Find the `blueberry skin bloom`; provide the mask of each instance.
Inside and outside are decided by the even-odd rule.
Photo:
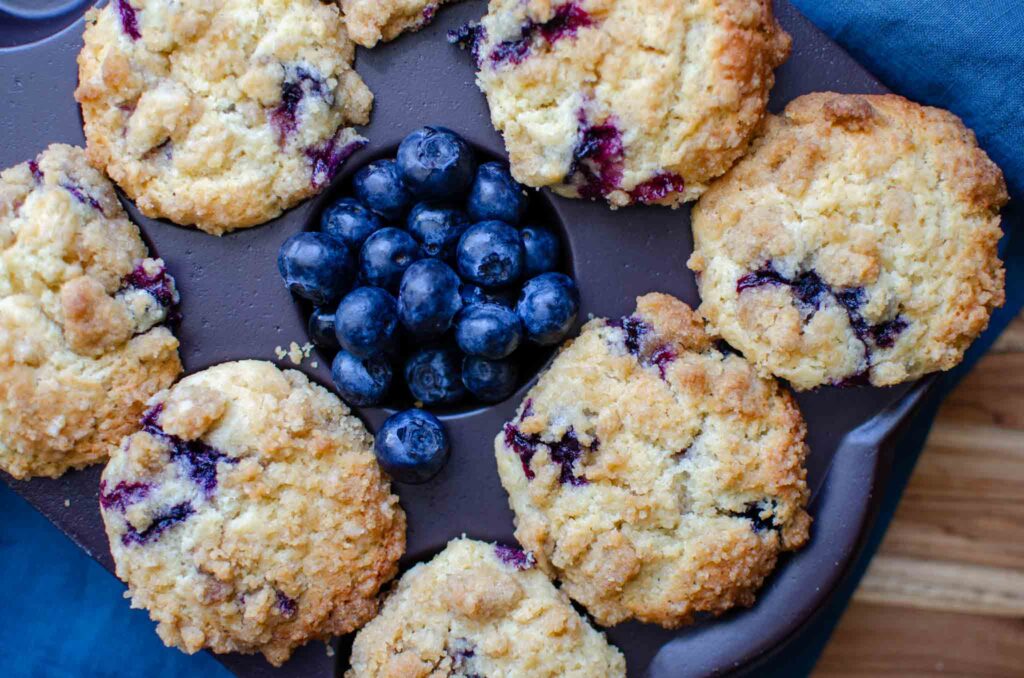
[[[335,314],[327,309],[321,307],[315,309],[310,316],[308,323],[308,333],[311,340],[316,346],[329,350],[337,349],[339,345],[335,335]]]
[[[523,276],[528,279],[543,273],[553,271],[558,267],[561,250],[559,239],[553,232],[545,228],[536,226],[529,226],[521,229],[520,233],[524,246],[524,267]]]
[[[359,287],[343,298],[337,309],[334,320],[334,329],[337,341],[342,348],[360,358],[367,358],[394,352],[398,344],[399,321],[396,301],[389,293],[379,287]]]
[[[518,315],[509,308],[496,304],[477,304],[463,309],[457,320],[455,336],[459,348],[467,354],[497,360],[511,355],[518,347],[522,339],[522,327]]]
[[[392,369],[389,362],[381,356],[363,359],[343,350],[337,353],[333,361],[331,373],[335,386],[344,400],[356,406],[371,406],[379,404],[387,395],[392,379]]]
[[[464,385],[475,396],[484,402],[491,403],[503,401],[515,392],[518,376],[518,368],[515,362],[510,360],[490,360],[476,356],[466,356],[463,362],[462,376]]]
[[[406,329],[417,339],[428,339],[438,337],[449,329],[455,316],[461,308],[462,303],[459,291],[460,282],[458,276],[447,264],[435,259],[425,259],[414,263],[406,271],[402,279],[398,302],[399,316]]]
[[[363,282],[370,286],[380,287],[392,292],[396,291],[407,268],[422,256],[422,251],[417,242],[406,232],[397,228],[389,227],[380,230],[369,237],[360,251],[360,274]]]
[[[348,247],[340,241],[318,232],[302,232],[289,237],[280,248],[277,262],[279,271],[287,287],[292,293],[309,300],[318,305],[322,305],[337,301],[348,288],[354,276],[354,263]]]
[[[579,292],[572,279],[562,273],[544,273],[528,281],[524,287],[517,304],[517,312],[522,322],[527,338],[534,343],[544,346],[556,344],[566,337],[574,324],[579,310]]]
[[[321,216],[321,231],[346,243],[353,251],[357,251],[369,236],[384,226],[379,217],[354,198],[346,197],[339,200],[327,208]]]
[[[368,164],[357,172],[353,179],[353,189],[357,198],[371,210],[388,221],[395,221],[402,217],[411,201],[411,195],[402,180],[396,162],[392,160],[379,160]]]
[[[424,252],[427,256],[439,258],[448,261],[453,260],[458,240],[469,226],[469,221],[465,214],[459,210],[435,203],[418,203],[411,211],[407,220],[407,229],[421,245]]]
[[[465,194],[474,178],[475,161],[472,149],[459,135],[444,127],[423,127],[410,134],[401,142],[397,154],[397,165],[402,178],[412,193],[420,199],[456,199]]]
[[[455,351],[449,348],[427,348],[414,353],[406,363],[404,373],[408,387],[414,399],[426,405],[454,404],[463,399],[466,393],[461,374],[461,356]]]
[[[444,466],[449,456],[450,446],[447,434],[441,422],[429,413],[416,408],[391,415],[381,427],[375,438],[374,448],[377,459],[382,468],[396,481],[413,484],[424,483],[436,475]]]
[[[457,249],[457,266],[464,279],[487,288],[493,288],[505,286],[518,280],[522,274],[524,255],[523,243],[518,231],[507,224],[499,221],[485,221],[472,226],[460,238]]]
[[[476,222],[491,220],[498,220],[513,225],[518,225],[525,213],[528,202],[522,185],[515,181],[504,164],[497,162],[488,162],[480,165],[469,194],[467,210],[471,219]]]

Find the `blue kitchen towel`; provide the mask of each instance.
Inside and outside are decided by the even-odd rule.
[[[791,0],[893,90],[915,100],[955,111],[977,132],[982,145],[1004,169],[1015,201],[1004,215],[1005,237],[1001,249],[1008,268],[1006,306],[994,316],[990,330],[972,348],[965,363],[945,379],[946,390],[974,363],[1021,307],[1024,299],[1024,171],[1024,77],[1020,46],[1024,28],[1024,4],[1019,0]],[[0,486],[0,581],[5,581],[0,629],[0,663],[6,676],[73,676],[222,677],[228,674],[206,653],[190,657],[162,647],[145,612],[131,611],[121,596],[122,586],[8,489]],[[760,675],[801,675],[810,671],[868,560],[879,542],[926,435],[937,405],[937,398],[927,404],[904,441],[876,530],[855,572],[809,634],[780,655]]]

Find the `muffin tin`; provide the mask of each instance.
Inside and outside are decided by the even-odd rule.
[[[313,228],[320,212],[362,163],[393,150],[406,133],[425,123],[452,127],[485,153],[504,156],[501,139],[491,126],[484,98],[476,88],[470,56],[445,42],[445,32],[485,13],[485,3],[474,0],[444,8],[430,27],[370,51],[359,50],[355,66],[377,97],[371,123],[364,131],[371,144],[351,158],[331,188],[266,225],[218,238],[142,216],[125,201],[154,253],[165,258],[181,289],[184,319],[177,332],[187,374],[226,360],[256,358],[275,360],[275,347],[306,343],[305,309],[290,297],[276,272],[275,257],[281,241],[300,229]],[[751,671],[810,620],[844,576],[875,514],[897,433],[935,380],[889,388],[823,389],[797,396],[808,425],[808,471],[814,520],[811,542],[800,552],[783,558],[753,607],[675,631],[632,622],[606,630],[610,640],[624,651],[631,676],[690,676]],[[694,306],[699,302],[692,274],[684,267],[692,248],[688,210],[637,207],[610,211],[604,204],[562,199],[545,191],[535,200],[547,202],[565,234],[569,269],[582,291],[581,323],[588,315],[616,317],[632,311],[635,296],[650,291],[670,292]],[[532,381],[503,403],[443,415],[453,441],[453,458],[437,478],[423,486],[395,485],[409,518],[408,547],[402,567],[432,557],[450,539],[464,533],[479,539],[513,542],[512,516],[495,468],[492,439],[516,407]],[[82,21],[63,14],[11,21],[0,5],[0,46],[27,42],[50,32],[43,41],[0,49],[0,76],[4,88],[0,166],[7,167],[29,158],[54,141],[84,144],[80,117],[72,95],[77,80],[76,57],[81,43]],[[778,72],[771,107],[776,112],[797,95],[820,90],[878,93],[886,90],[784,1],[775,2],[779,20],[794,39],[793,55]],[[6,481],[108,570],[113,567],[97,505],[99,466],[52,480]],[[335,640],[332,658],[318,642],[300,649],[284,667],[275,670],[259,656],[224,655],[217,658],[238,675],[328,677],[346,669],[350,637]],[[330,387],[329,363],[315,353],[296,368]],[[358,412],[373,430],[381,424],[390,411],[366,407]]]

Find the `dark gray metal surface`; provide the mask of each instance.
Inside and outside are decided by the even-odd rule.
[[[267,225],[219,238],[144,217],[125,203],[155,251],[165,258],[182,291],[184,320],[178,332],[187,373],[224,361],[242,358],[273,359],[275,346],[307,341],[303,314],[281,284],[274,264],[278,246],[290,234],[307,227],[363,160],[394,148],[405,134],[423,123],[448,125],[488,152],[504,155],[500,138],[491,127],[484,99],[473,83],[473,68],[468,55],[446,44],[444,32],[484,13],[484,3],[473,0],[442,10],[432,27],[371,51],[359,50],[356,67],[376,95],[372,122],[364,131],[371,144],[351,159],[332,188]],[[798,396],[809,429],[809,481],[814,492],[812,540],[802,552],[784,559],[752,608],[675,632],[631,622],[608,630],[609,639],[624,651],[631,675],[692,676],[739,670],[783,642],[817,610],[842,576],[870,521],[886,461],[881,453],[928,386],[924,383],[887,389],[824,389]],[[692,275],[684,266],[692,248],[688,209],[630,208],[613,212],[600,204],[560,199],[543,192],[567,235],[573,273],[582,291],[582,315],[618,316],[632,311],[635,296],[650,291],[669,292],[696,306],[698,300]],[[512,517],[495,468],[491,441],[520,400],[526,387],[503,404],[444,417],[453,441],[453,458],[438,478],[423,486],[395,486],[409,517],[408,549],[403,566],[429,557],[462,532],[479,539],[512,541]],[[79,113],[72,96],[82,24],[80,20],[62,32],[38,43],[0,50],[0,167],[29,159],[51,142],[83,143]],[[793,98],[810,91],[883,92],[883,88],[783,0],[775,4],[781,21],[794,38],[794,56],[780,69],[771,107],[776,111]],[[112,566],[97,506],[98,467],[53,480],[6,481],[109,570]],[[274,670],[259,657],[226,656],[219,658],[238,675],[327,677],[347,665],[349,639],[340,639],[335,660],[328,657],[320,643],[301,649],[283,669]],[[329,367],[321,356],[315,369],[308,360],[300,369],[329,387]],[[372,430],[388,415],[384,409],[365,408],[359,411]]]

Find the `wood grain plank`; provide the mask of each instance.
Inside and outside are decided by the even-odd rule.
[[[958,562],[945,562],[878,554],[873,560],[855,595],[855,600],[869,604],[966,613],[980,615],[1024,618],[1024,571],[1008,568],[985,567]]]
[[[849,608],[813,674],[817,678],[848,678],[897,676],[911,678],[930,676],[967,676],[985,678],[1020,678],[1024,672],[1024,627],[1020,620],[872,605],[854,602]]]

